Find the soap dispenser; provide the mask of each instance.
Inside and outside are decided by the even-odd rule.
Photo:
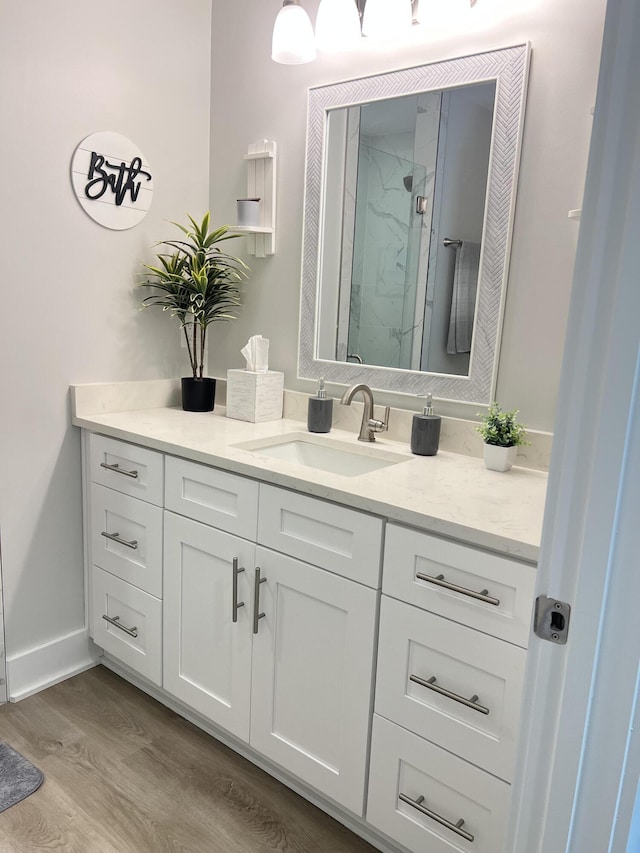
[[[426,394],[426,402],[422,414],[416,414],[413,416],[411,436],[411,452],[417,455],[432,456],[437,454],[439,445],[441,425],[441,417],[434,414],[432,403],[432,393]]]
[[[318,433],[326,433],[331,430],[333,409],[333,399],[327,397],[327,393],[324,385],[324,378],[320,378],[316,396],[310,396],[308,402],[308,413],[307,424],[309,432]]]

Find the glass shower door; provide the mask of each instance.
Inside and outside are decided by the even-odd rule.
[[[421,218],[416,212],[416,194],[425,181],[425,168],[402,157],[362,143],[359,149],[348,338],[348,352],[356,354],[365,364],[410,369],[416,295],[416,273],[418,252],[421,236]]]

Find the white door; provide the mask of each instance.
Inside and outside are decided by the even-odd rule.
[[[258,631],[253,641],[251,746],[316,789],[356,814],[363,815],[367,747],[369,735],[367,721],[370,717],[375,624],[378,593],[374,590],[310,565],[258,546],[255,559],[265,582],[260,584]]]
[[[165,511],[163,638],[164,656],[163,673],[165,689],[206,717],[245,741],[249,740],[251,643],[252,584],[255,546],[247,541],[186,518]]]
[[[592,140],[560,394],[537,590],[573,604],[568,644],[560,647],[533,638],[530,647],[530,666],[521,772],[516,784],[514,842],[507,847],[517,853],[638,853],[629,833],[640,771],[640,733],[637,726],[640,646],[640,556],[640,272],[640,4],[635,0],[609,0]]]

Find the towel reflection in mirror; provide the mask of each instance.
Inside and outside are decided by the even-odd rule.
[[[447,350],[448,354],[467,353],[471,351],[480,257],[480,245],[469,241],[458,241],[461,245],[454,248],[455,254],[454,273]]]

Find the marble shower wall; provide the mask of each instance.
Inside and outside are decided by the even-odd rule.
[[[408,237],[411,215],[411,195],[404,186],[404,177],[413,174],[412,149],[412,134],[390,138],[361,137],[357,189],[358,208],[356,219],[349,340],[349,351],[358,353],[366,363],[399,366],[400,352],[400,334],[405,294],[405,283],[408,260]]]
[[[431,223],[439,115],[440,94],[432,93],[416,98],[416,128],[400,133],[385,133],[378,135],[360,135],[357,177],[353,259],[351,274],[348,352],[360,355],[365,363],[409,369],[418,363],[422,346],[422,327]],[[428,200],[425,214],[416,214],[416,198],[419,194]]]

